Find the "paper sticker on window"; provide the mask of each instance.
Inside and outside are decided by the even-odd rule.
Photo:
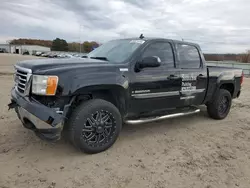
[[[137,43],[142,44],[146,41],[142,40],[131,40],[130,43]]]

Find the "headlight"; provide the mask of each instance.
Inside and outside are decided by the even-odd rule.
[[[51,76],[37,75],[33,75],[32,84],[32,92],[33,94],[42,95],[55,95],[56,93],[58,82],[58,77],[56,76]]]

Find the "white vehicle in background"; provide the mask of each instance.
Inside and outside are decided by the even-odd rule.
[[[47,52],[40,55],[43,57],[48,57],[48,56],[50,52]]]
[[[66,56],[66,54],[62,53],[63,54],[59,54],[58,53],[57,58],[65,58]]]
[[[65,58],[75,58],[73,55],[69,54],[65,54]]]
[[[40,56],[44,53],[42,52],[40,52],[38,50],[35,54],[36,56]]]

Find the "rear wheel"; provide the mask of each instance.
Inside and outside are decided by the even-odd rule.
[[[232,101],[231,95],[229,91],[224,89],[220,89],[218,93],[214,99],[211,102],[207,104],[207,109],[209,116],[215,119],[219,119],[218,120],[226,118],[230,110]]]
[[[116,140],[120,132],[122,125],[122,121],[121,116],[118,109],[111,103],[107,101],[100,99],[94,99],[83,103],[76,108],[72,114],[69,120],[68,128],[70,141],[78,148],[84,152],[89,153],[97,153],[105,150],[112,146]]]

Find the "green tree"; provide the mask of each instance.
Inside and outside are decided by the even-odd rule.
[[[80,50],[80,43],[72,42],[73,43],[68,43],[69,49],[69,51],[74,52],[79,52]]]
[[[93,41],[91,43],[90,41],[92,48],[92,50],[100,46],[99,45],[97,42]]]
[[[84,52],[88,52],[87,53],[92,51],[92,44],[90,42],[86,41],[83,43],[83,48]]]
[[[66,40],[58,38],[55,38],[57,39],[53,40],[51,50],[54,51],[68,51],[69,47],[68,46],[68,42],[67,44]]]

